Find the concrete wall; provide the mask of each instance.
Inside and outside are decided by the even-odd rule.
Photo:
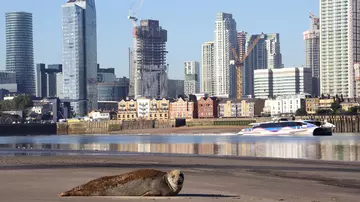
[[[142,120],[130,121],[108,120],[110,121],[94,122],[85,122],[63,123],[57,123],[57,134],[104,134],[116,131],[127,130],[147,129],[152,128],[164,128],[171,127],[171,122],[167,120]]]

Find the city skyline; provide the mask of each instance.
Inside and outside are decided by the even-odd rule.
[[[169,33],[168,53],[169,73],[169,79],[183,79],[183,62],[189,60],[201,61],[201,45],[206,41],[211,41],[213,37],[213,31],[217,12],[231,13],[236,21],[238,31],[245,31],[251,34],[263,32],[275,32],[281,35],[281,45],[284,67],[305,65],[304,46],[301,33],[309,27],[308,13],[310,9],[317,15],[319,3],[311,0],[290,3],[284,0],[280,0],[266,9],[260,8],[254,8],[262,14],[252,17],[252,22],[245,20],[247,16],[254,13],[249,9],[244,9],[243,13],[234,8],[240,6],[253,8],[253,2],[242,2],[230,1],[220,4],[212,2],[207,2],[208,9],[202,9],[200,16],[196,9],[204,8],[202,3],[196,2],[184,1],[175,4],[164,1],[148,2],[151,0],[145,0],[139,14],[139,19],[150,19],[159,20],[162,26],[166,27]],[[103,67],[112,67],[116,69],[116,76],[128,76],[128,47],[132,47],[132,22],[127,19],[128,11],[132,0],[125,0],[120,2],[114,1],[97,2],[98,23],[98,63]],[[46,1],[41,0],[33,2],[24,1],[20,4],[9,2],[0,9],[2,13],[14,11],[24,11],[33,13],[34,19],[34,45],[35,63],[61,63],[61,11],[60,6],[67,1],[62,0]],[[0,69],[5,69],[5,43],[1,43],[0,50]],[[186,15],[182,15],[182,10],[185,6],[190,12]],[[4,39],[4,33],[0,31],[0,40]],[[4,18],[0,24],[4,27]],[[40,9],[36,7],[46,7],[47,9]],[[161,8],[164,12],[158,12]],[[275,23],[267,23],[271,20]],[[185,25],[188,29],[182,29]],[[49,15],[53,16],[47,19]],[[263,20],[265,16],[267,21]]]

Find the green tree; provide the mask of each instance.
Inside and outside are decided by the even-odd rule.
[[[350,107],[346,112],[346,114],[351,115],[357,115],[358,113],[359,107],[355,106],[354,107]]]
[[[33,107],[33,102],[30,96],[22,95],[18,95],[20,96],[16,96],[13,100],[15,108],[15,110],[26,110],[28,108]]]
[[[331,105],[331,107],[330,107],[334,112],[342,108],[341,104],[337,102],[333,102]]]
[[[295,115],[296,116],[306,116],[307,114],[306,110],[304,108],[300,108],[296,110]]]
[[[318,109],[316,112],[317,115],[329,115],[333,113],[334,112],[330,109]]]
[[[10,111],[15,110],[24,111],[33,106],[33,102],[30,96],[24,95],[19,95],[15,97],[13,98],[15,99],[2,101],[0,103],[0,110],[3,111]]]

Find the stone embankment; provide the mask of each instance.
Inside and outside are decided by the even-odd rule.
[[[57,134],[102,134],[106,133],[119,134],[129,133],[133,134],[138,133],[149,133],[153,134],[160,133],[188,133],[193,130],[197,131],[201,131],[203,130],[208,132],[221,133],[233,132],[238,131],[252,123],[259,122],[270,121],[271,117],[262,117],[258,118],[252,118],[210,119],[177,120],[146,120],[120,121],[116,120],[96,122],[81,122],[59,123],[57,125]],[[300,116],[295,119],[313,119],[330,122],[336,126],[332,131],[336,133],[360,133],[360,116]],[[185,127],[179,127],[181,126],[187,126]]]

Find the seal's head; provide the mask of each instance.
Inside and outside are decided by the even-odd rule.
[[[179,170],[171,170],[173,171],[169,171],[166,175],[167,181],[169,186],[174,192],[179,193],[181,190],[183,186],[184,180],[184,174]]]

